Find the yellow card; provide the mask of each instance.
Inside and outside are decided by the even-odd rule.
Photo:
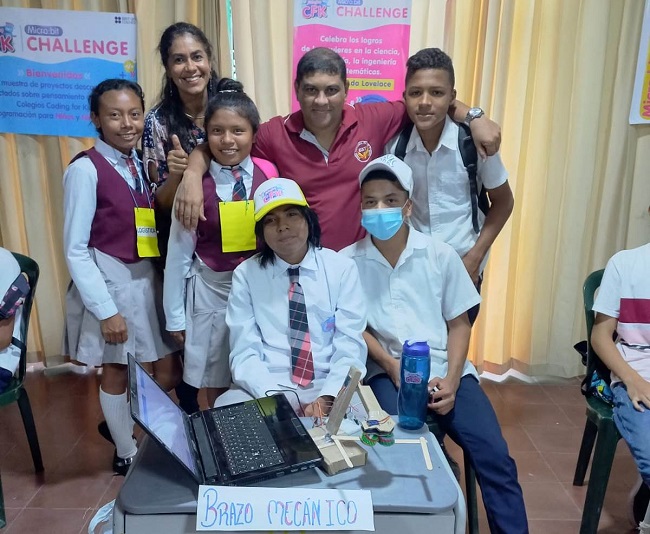
[[[154,210],[150,208],[142,208],[134,207],[137,242],[137,250],[140,258],[159,257],[160,253],[158,247],[158,242]]]
[[[254,213],[254,203],[251,199],[247,201],[219,202],[219,209],[221,226],[222,248],[222,252],[237,252],[255,250],[256,244]]]

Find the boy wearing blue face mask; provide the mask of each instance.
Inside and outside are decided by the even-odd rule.
[[[430,390],[438,389],[431,396],[428,408],[440,426],[471,458],[482,492],[491,532],[523,533],[528,531],[524,504],[515,464],[510,456],[490,401],[479,386],[477,370],[466,360],[471,330],[467,311],[480,302],[480,298],[460,257],[450,245],[415,230],[404,221],[412,213],[413,173],[408,165],[393,155],[385,155],[369,163],[360,174],[362,209],[362,224],[370,235],[341,251],[356,261],[367,304],[368,327],[363,336],[368,346],[367,381],[383,409],[396,415],[401,348],[405,340],[426,340],[431,348]]]

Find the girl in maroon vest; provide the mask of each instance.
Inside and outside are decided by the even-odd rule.
[[[184,344],[185,355],[183,381],[197,388],[206,387],[209,406],[230,386],[228,330],[225,321],[225,312],[234,268],[256,252],[257,246],[254,231],[254,214],[253,191],[266,179],[277,175],[275,168],[269,161],[251,159],[250,152],[260,120],[256,106],[244,92],[241,83],[231,80],[220,80],[220,91],[208,103],[205,118],[207,141],[212,157],[210,167],[203,177],[204,207],[205,221],[200,222],[196,231],[185,230],[179,221],[172,218],[164,281],[164,306],[167,329],[178,342]]]
[[[116,447],[112,468],[119,474],[125,474],[136,452],[132,421],[127,399],[127,353],[131,353],[151,371],[165,388],[172,388],[180,377],[180,367],[171,347],[163,340],[161,328],[160,284],[150,258],[157,256],[156,231],[149,184],[144,182],[142,169],[135,148],[142,134],[144,122],[144,99],[142,90],[137,83],[119,79],[110,79],[102,82],[92,90],[89,100],[92,121],[100,135],[94,147],[77,155],[64,173],[64,250],[72,281],[66,297],[66,340],[71,358],[87,365],[103,367],[99,397],[110,435]]]

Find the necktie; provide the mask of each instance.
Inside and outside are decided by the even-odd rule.
[[[141,181],[136,167],[134,161],[132,157],[126,157],[125,159],[129,170],[131,174],[135,181],[137,193],[142,193]]]
[[[235,183],[233,187],[232,201],[241,201],[247,199],[247,194],[246,189],[241,173],[241,166],[234,166],[231,170],[232,174],[235,179]]]
[[[306,386],[311,383],[314,377],[314,371],[304,294],[299,281],[299,267],[290,267],[288,273],[290,278],[289,299],[289,337],[292,360],[292,382],[302,386]]]

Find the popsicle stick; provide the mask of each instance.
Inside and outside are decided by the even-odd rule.
[[[354,467],[350,459],[345,450],[340,442],[340,440],[336,438],[334,438],[334,442],[336,445],[346,463],[346,465],[350,468]]]
[[[420,442],[426,466],[428,470],[433,470],[433,467],[431,458],[429,453],[427,440],[423,437],[421,437]]]

